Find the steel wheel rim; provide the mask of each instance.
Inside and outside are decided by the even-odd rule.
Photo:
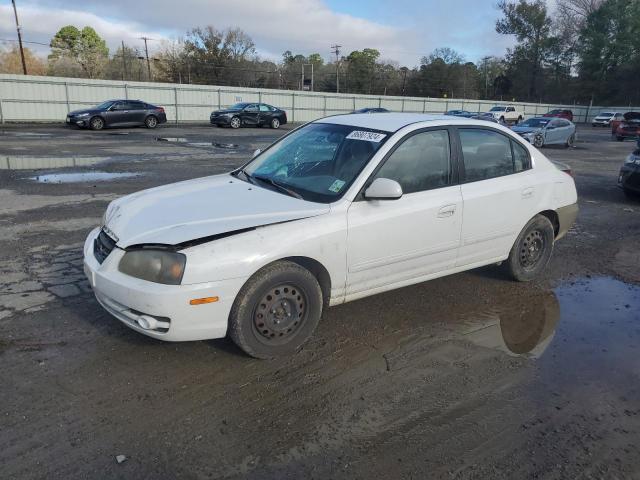
[[[520,265],[526,270],[530,270],[536,267],[539,262],[543,258],[546,247],[546,241],[542,232],[538,230],[533,230],[527,234],[522,243],[519,254]]]
[[[233,118],[231,121],[231,126],[234,128],[238,128],[240,125],[240,120],[237,118]]]
[[[299,287],[292,284],[282,284],[268,289],[254,308],[252,320],[253,329],[257,339],[266,345],[280,345],[286,343],[299,332],[307,317],[308,311],[308,302],[306,293]]]
[[[543,146],[544,141],[543,137],[539,134],[535,136],[534,141],[534,146],[538,147],[538,148]]]

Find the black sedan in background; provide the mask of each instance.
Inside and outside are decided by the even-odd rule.
[[[352,113],[356,114],[361,113],[386,113],[390,112],[388,109],[380,107],[366,107],[353,111]]]
[[[458,117],[471,118],[477,115],[478,114],[469,111],[461,110],[450,110],[444,113],[445,115],[454,116]]]
[[[155,128],[158,124],[165,123],[167,120],[164,108],[149,104],[139,100],[109,100],[97,106],[88,109],[72,111],[66,116],[66,124],[84,128],[90,128],[94,130],[100,130],[105,127],[128,126],[140,126],[144,125],[148,128]]]
[[[210,118],[210,124],[218,126],[229,126],[235,129],[245,126],[262,126],[267,125],[275,129],[287,123],[287,117],[285,111],[263,103],[252,103],[242,102],[225,109],[218,110],[211,113]]]
[[[618,186],[623,189],[626,196],[630,198],[640,198],[640,139],[638,142],[638,148],[627,157],[620,171],[618,179]]]

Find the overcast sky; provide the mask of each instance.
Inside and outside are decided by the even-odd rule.
[[[318,52],[327,60],[330,56],[330,46],[335,43],[341,44],[344,54],[367,47],[380,49],[383,58],[394,60],[411,67],[435,48],[447,46],[459,50],[469,61],[476,61],[484,55],[502,55],[507,47],[513,44],[514,39],[495,33],[495,21],[499,14],[494,0],[186,0],[17,0],[24,41],[48,43],[55,32],[64,25],[93,26],[114,51],[123,39],[128,45],[143,46],[139,37],[144,35],[155,39],[176,38],[195,26],[214,25],[217,29],[239,26],[252,37],[262,57],[278,60],[285,50],[305,54]],[[16,33],[10,0],[0,0],[0,39],[16,39]],[[45,46],[25,44],[44,54],[49,50]],[[151,54],[160,42],[150,42]]]

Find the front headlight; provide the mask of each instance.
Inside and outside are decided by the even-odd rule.
[[[628,165],[640,165],[640,155],[635,155],[637,154],[633,153],[626,158],[624,163]]]
[[[186,256],[182,253],[160,250],[145,249],[127,251],[120,261],[118,267],[119,271],[128,275],[145,280],[157,283],[169,285],[180,285],[183,276],[186,263]]]
[[[83,114],[78,114],[77,117],[85,117],[89,116],[89,113],[81,113]]]

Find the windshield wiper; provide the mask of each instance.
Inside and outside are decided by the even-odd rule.
[[[232,175],[236,176],[236,177],[240,174],[244,175],[245,178],[249,183],[254,184],[256,184],[255,183],[252,176],[245,171],[244,169],[240,169],[233,172],[232,171]]]
[[[249,178],[252,178],[269,184],[275,187],[279,190],[289,195],[298,199],[303,199],[302,195],[295,191],[288,188],[272,179],[268,177],[260,176],[249,176],[246,172],[242,172]]]

